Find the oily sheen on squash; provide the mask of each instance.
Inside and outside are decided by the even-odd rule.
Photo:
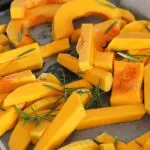
[[[55,149],[61,145],[66,139],[76,128],[81,121],[85,116],[85,111],[81,102],[80,97],[76,94],[72,94],[68,99],[67,101],[58,114],[45,133],[37,144],[34,149],[36,150],[40,150]]]
[[[115,106],[116,105],[123,105],[134,104],[138,104],[142,103],[143,99],[142,94],[142,87],[144,72],[144,67],[143,63],[124,62],[122,61],[115,61],[114,66],[114,79],[112,91],[111,98],[110,103],[111,101],[111,105]]]
[[[72,22],[73,20],[81,17],[86,16],[89,14],[97,14],[101,16],[105,16],[105,17],[110,19],[117,18],[123,18],[129,22],[135,20],[134,16],[128,11],[123,9],[118,8],[111,3],[107,1],[103,0],[74,0],[67,3],[65,4],[59,9],[54,18],[53,27],[53,39],[56,40],[71,36],[75,30]],[[76,8],[78,8],[78,11],[76,11]],[[110,6],[107,6],[108,5]]]
[[[81,71],[79,67],[78,62],[79,62],[78,59],[68,54],[59,54],[57,58],[57,62],[66,68],[74,73],[79,75],[84,79],[88,81],[90,83],[96,86],[99,85],[100,88],[105,91],[109,91],[111,88],[113,79],[112,75],[113,74],[103,69],[95,67],[92,69],[83,73]]]

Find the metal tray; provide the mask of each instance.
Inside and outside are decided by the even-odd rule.
[[[80,131],[76,131],[68,138],[64,144],[64,145],[69,143],[73,141],[89,138],[93,139],[95,137],[101,133],[106,132],[115,136],[118,136],[118,138],[125,142],[127,142],[141,135],[150,130],[150,116],[146,116],[141,120],[127,123],[123,123],[109,126],[104,126],[86,130]],[[130,10],[135,14],[138,19],[150,19],[150,11],[149,7],[150,5],[150,1],[148,0],[109,0],[111,1],[118,5],[122,7],[128,8]],[[41,44],[45,44],[51,41],[51,38],[49,37],[50,25],[46,24],[45,25],[41,25],[34,28],[32,31],[35,37],[39,37],[37,38],[40,39]],[[34,73],[37,75],[37,76],[44,72],[48,72],[50,71],[54,72],[58,72],[62,69],[66,71],[64,68],[57,64],[56,63],[56,56],[50,58],[45,60],[45,62],[44,67],[39,71]],[[0,137],[0,150],[8,150],[8,145],[7,145],[9,137],[11,131]],[[5,12],[0,14],[1,15],[0,19],[0,23],[4,23],[8,22],[9,18],[9,11],[5,11]],[[84,22],[95,22],[99,21],[99,19],[92,17],[84,19]],[[106,97],[104,97],[104,101],[109,101],[109,95]],[[69,71],[69,75],[73,78],[77,78],[75,77]],[[75,23],[78,26],[83,20],[81,22],[80,20]],[[32,150],[32,146],[28,148],[30,149],[28,150]],[[71,52],[73,54],[74,56],[74,52]],[[18,140],[18,145],[19,143],[19,138]],[[72,50],[73,51],[74,47]]]

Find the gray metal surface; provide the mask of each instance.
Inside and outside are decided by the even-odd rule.
[[[125,142],[127,142],[141,135],[149,130],[150,130],[150,116],[146,116],[141,120],[128,123],[116,124],[117,125],[105,126],[91,129],[80,131],[76,131],[66,140],[65,144],[69,143],[76,140],[84,139],[89,138],[93,138],[103,132],[106,132],[118,137]],[[129,9],[133,11],[139,19],[142,18],[142,19],[146,18],[150,18],[150,11],[149,7],[150,5],[150,1],[148,0],[120,0],[122,1],[116,0],[110,0],[112,1],[116,3],[116,4]],[[42,43],[44,44],[50,42],[51,40],[49,36],[49,28],[48,26],[46,27],[42,25],[42,26],[36,28],[33,32],[35,35],[40,37],[39,35],[44,33],[46,38],[46,40],[43,40]],[[45,59],[45,64],[42,70],[36,72],[36,75],[38,75],[42,73],[43,72],[45,72],[51,68],[55,63],[55,56],[46,60]],[[11,132],[9,132],[4,135],[4,136],[0,138],[6,147],[7,150],[8,150],[7,144],[8,142],[9,136]],[[8,13],[2,15],[4,16],[0,18],[0,23],[5,23],[9,20],[9,16]],[[5,149],[2,144],[0,141],[0,150],[5,150]],[[86,19],[87,22],[92,19]],[[30,146],[29,150],[33,149]],[[81,22],[79,21],[77,24],[78,24]],[[18,145],[19,143],[19,138],[18,140]]]

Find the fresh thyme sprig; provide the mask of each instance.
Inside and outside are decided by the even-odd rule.
[[[118,137],[116,136],[115,135],[114,144],[115,145],[117,145],[119,141]]]
[[[98,3],[102,5],[113,9],[117,8],[113,3],[111,6],[111,4],[97,0],[96,0],[97,2]]]
[[[104,33],[106,34],[117,24],[118,20],[116,21],[115,21],[106,29]]]
[[[17,35],[18,42],[21,42],[23,37],[23,29],[24,31],[23,27],[23,25]]]

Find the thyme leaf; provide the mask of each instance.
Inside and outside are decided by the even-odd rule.
[[[117,145],[119,141],[118,137],[116,136],[115,135],[114,144],[115,145]]]
[[[113,22],[107,29],[106,29],[104,33],[106,34],[116,25],[118,21]]]
[[[35,50],[35,48],[31,48],[33,49],[30,49],[18,55],[16,58],[19,58],[29,53],[30,53]]]
[[[19,42],[21,42],[23,37],[23,25],[17,35],[18,41]]]

